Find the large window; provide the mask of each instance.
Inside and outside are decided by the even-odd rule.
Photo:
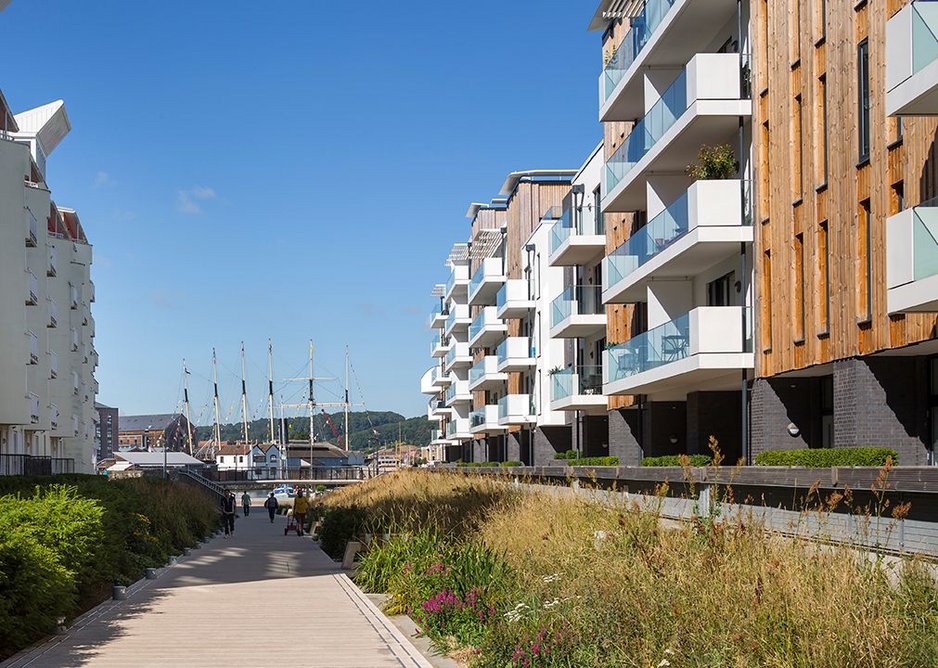
[[[707,286],[707,306],[728,306],[733,305],[734,297],[735,272],[730,272],[708,283]]]
[[[858,103],[858,155],[860,162],[869,159],[870,151],[870,105],[869,72],[869,61],[868,40],[865,39],[859,43],[857,50]]]

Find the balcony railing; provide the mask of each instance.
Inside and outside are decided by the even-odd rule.
[[[586,220],[583,215],[577,215],[570,209],[563,209],[559,222],[555,223],[551,229],[550,236],[549,251],[550,255],[555,255],[560,248],[571,236],[588,235],[605,235],[604,218],[600,212],[595,212],[594,216]]]
[[[74,459],[68,458],[56,458],[45,456],[33,456],[22,454],[0,454],[0,476],[30,476],[53,475],[71,473],[75,472]]]
[[[29,399],[30,409],[30,419],[31,423],[38,423],[40,418],[40,401],[39,396],[34,393],[30,393],[27,397]]]
[[[60,414],[56,404],[50,404],[50,417],[51,425],[52,429],[58,429],[58,426]]]
[[[689,335],[689,314],[685,314],[674,320],[664,323],[632,338],[628,341],[608,348],[609,366],[607,373],[608,383],[688,357],[690,347]]]
[[[603,99],[607,101],[617,85],[656,30],[676,0],[647,0],[641,12],[631,20],[631,27],[620,44],[604,67],[603,86]]]
[[[551,401],[558,401],[574,395],[603,395],[603,382],[602,365],[583,365],[573,368],[565,368],[551,375]]]
[[[57,274],[57,254],[56,247],[49,245],[49,265],[47,271],[47,277],[55,277]]]
[[[58,376],[58,357],[56,351],[49,351],[50,367],[50,379],[56,379]]]
[[[510,422],[515,423],[522,423],[532,421],[536,412],[535,408],[533,395],[527,394],[508,394],[501,398],[498,403],[498,417],[500,423]]]
[[[39,344],[38,337],[33,331],[27,331],[27,334],[29,346],[29,364],[33,365],[38,364],[39,358]]]
[[[916,74],[938,58],[938,6],[938,2],[920,0],[911,4],[911,31],[912,75]]]
[[[25,305],[36,305],[38,301],[39,286],[37,277],[30,271],[27,272],[28,284],[28,289],[25,301]]]
[[[57,326],[58,313],[56,301],[50,299],[49,306],[49,322],[48,327],[53,328]]]
[[[496,351],[496,355],[499,364],[504,363],[509,357],[526,359],[536,357],[535,349],[531,337],[508,337],[497,346]]]
[[[37,244],[38,226],[38,222],[35,216],[27,208],[26,212],[28,217],[28,225],[27,232],[25,236],[25,242],[27,247],[35,247]]]
[[[555,327],[573,315],[590,315],[605,314],[601,296],[602,287],[593,285],[582,285],[567,288],[552,302],[551,317],[551,326]]]

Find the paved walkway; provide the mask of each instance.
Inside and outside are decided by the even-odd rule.
[[[256,510],[249,517],[237,519],[234,539],[215,539],[131,591],[126,601],[102,604],[78,620],[68,632],[33,650],[0,665],[4,668],[24,668],[189,666],[254,667],[281,665],[339,668],[430,668],[430,664],[310,539],[283,535],[285,517],[277,517],[272,525],[266,515]]]

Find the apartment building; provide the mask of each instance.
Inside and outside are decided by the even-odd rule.
[[[96,448],[94,439],[95,399],[98,389],[94,374],[98,359],[93,343],[95,331],[91,308],[95,291],[90,275],[92,252],[77,212],[54,204],[47,181],[47,159],[72,128],[63,102],[59,101],[14,115],[0,92],[0,313],[0,448],[5,472],[93,472]]]
[[[604,67],[599,80],[600,119],[604,128],[604,162],[599,206],[605,222],[606,248],[601,271],[602,302],[607,305],[607,335],[603,357],[603,391],[611,400],[608,414],[610,450],[624,464],[638,464],[642,456],[708,452],[708,438],[714,435],[729,460],[735,461],[747,451],[746,401],[753,368],[751,161],[752,112],[748,1],[731,0],[649,0],[645,2],[606,1],[599,6],[589,28],[602,31]]]
[[[95,436],[98,450],[97,457],[99,461],[113,456],[113,453],[119,451],[119,409],[95,402],[94,406],[97,416],[95,420]]]

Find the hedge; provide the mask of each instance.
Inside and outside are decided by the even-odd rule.
[[[508,461],[502,462],[500,464],[501,467],[520,467],[524,466],[523,462],[515,460]]]
[[[569,459],[565,460],[565,464],[572,466],[619,466],[619,457],[615,456],[604,456],[602,457],[587,457],[576,459]]]
[[[712,460],[710,455],[670,455],[654,457],[646,457],[641,460],[641,466],[646,467],[677,467],[682,466],[681,457],[686,457],[690,466],[700,467],[701,466],[708,466]]]
[[[761,466],[795,466],[811,468],[844,467],[880,467],[885,464],[887,458],[891,458],[893,464],[899,464],[898,454],[894,449],[879,447],[850,447],[848,448],[827,448],[765,451],[758,454],[755,460],[755,464]]]
[[[0,661],[54,630],[60,618],[69,620],[108,597],[112,584],[129,584],[143,576],[144,568],[163,565],[170,554],[177,554],[185,547],[194,544],[216,528],[219,515],[215,500],[199,490],[154,479],[112,480],[99,476],[70,475],[50,477],[0,477]]]

